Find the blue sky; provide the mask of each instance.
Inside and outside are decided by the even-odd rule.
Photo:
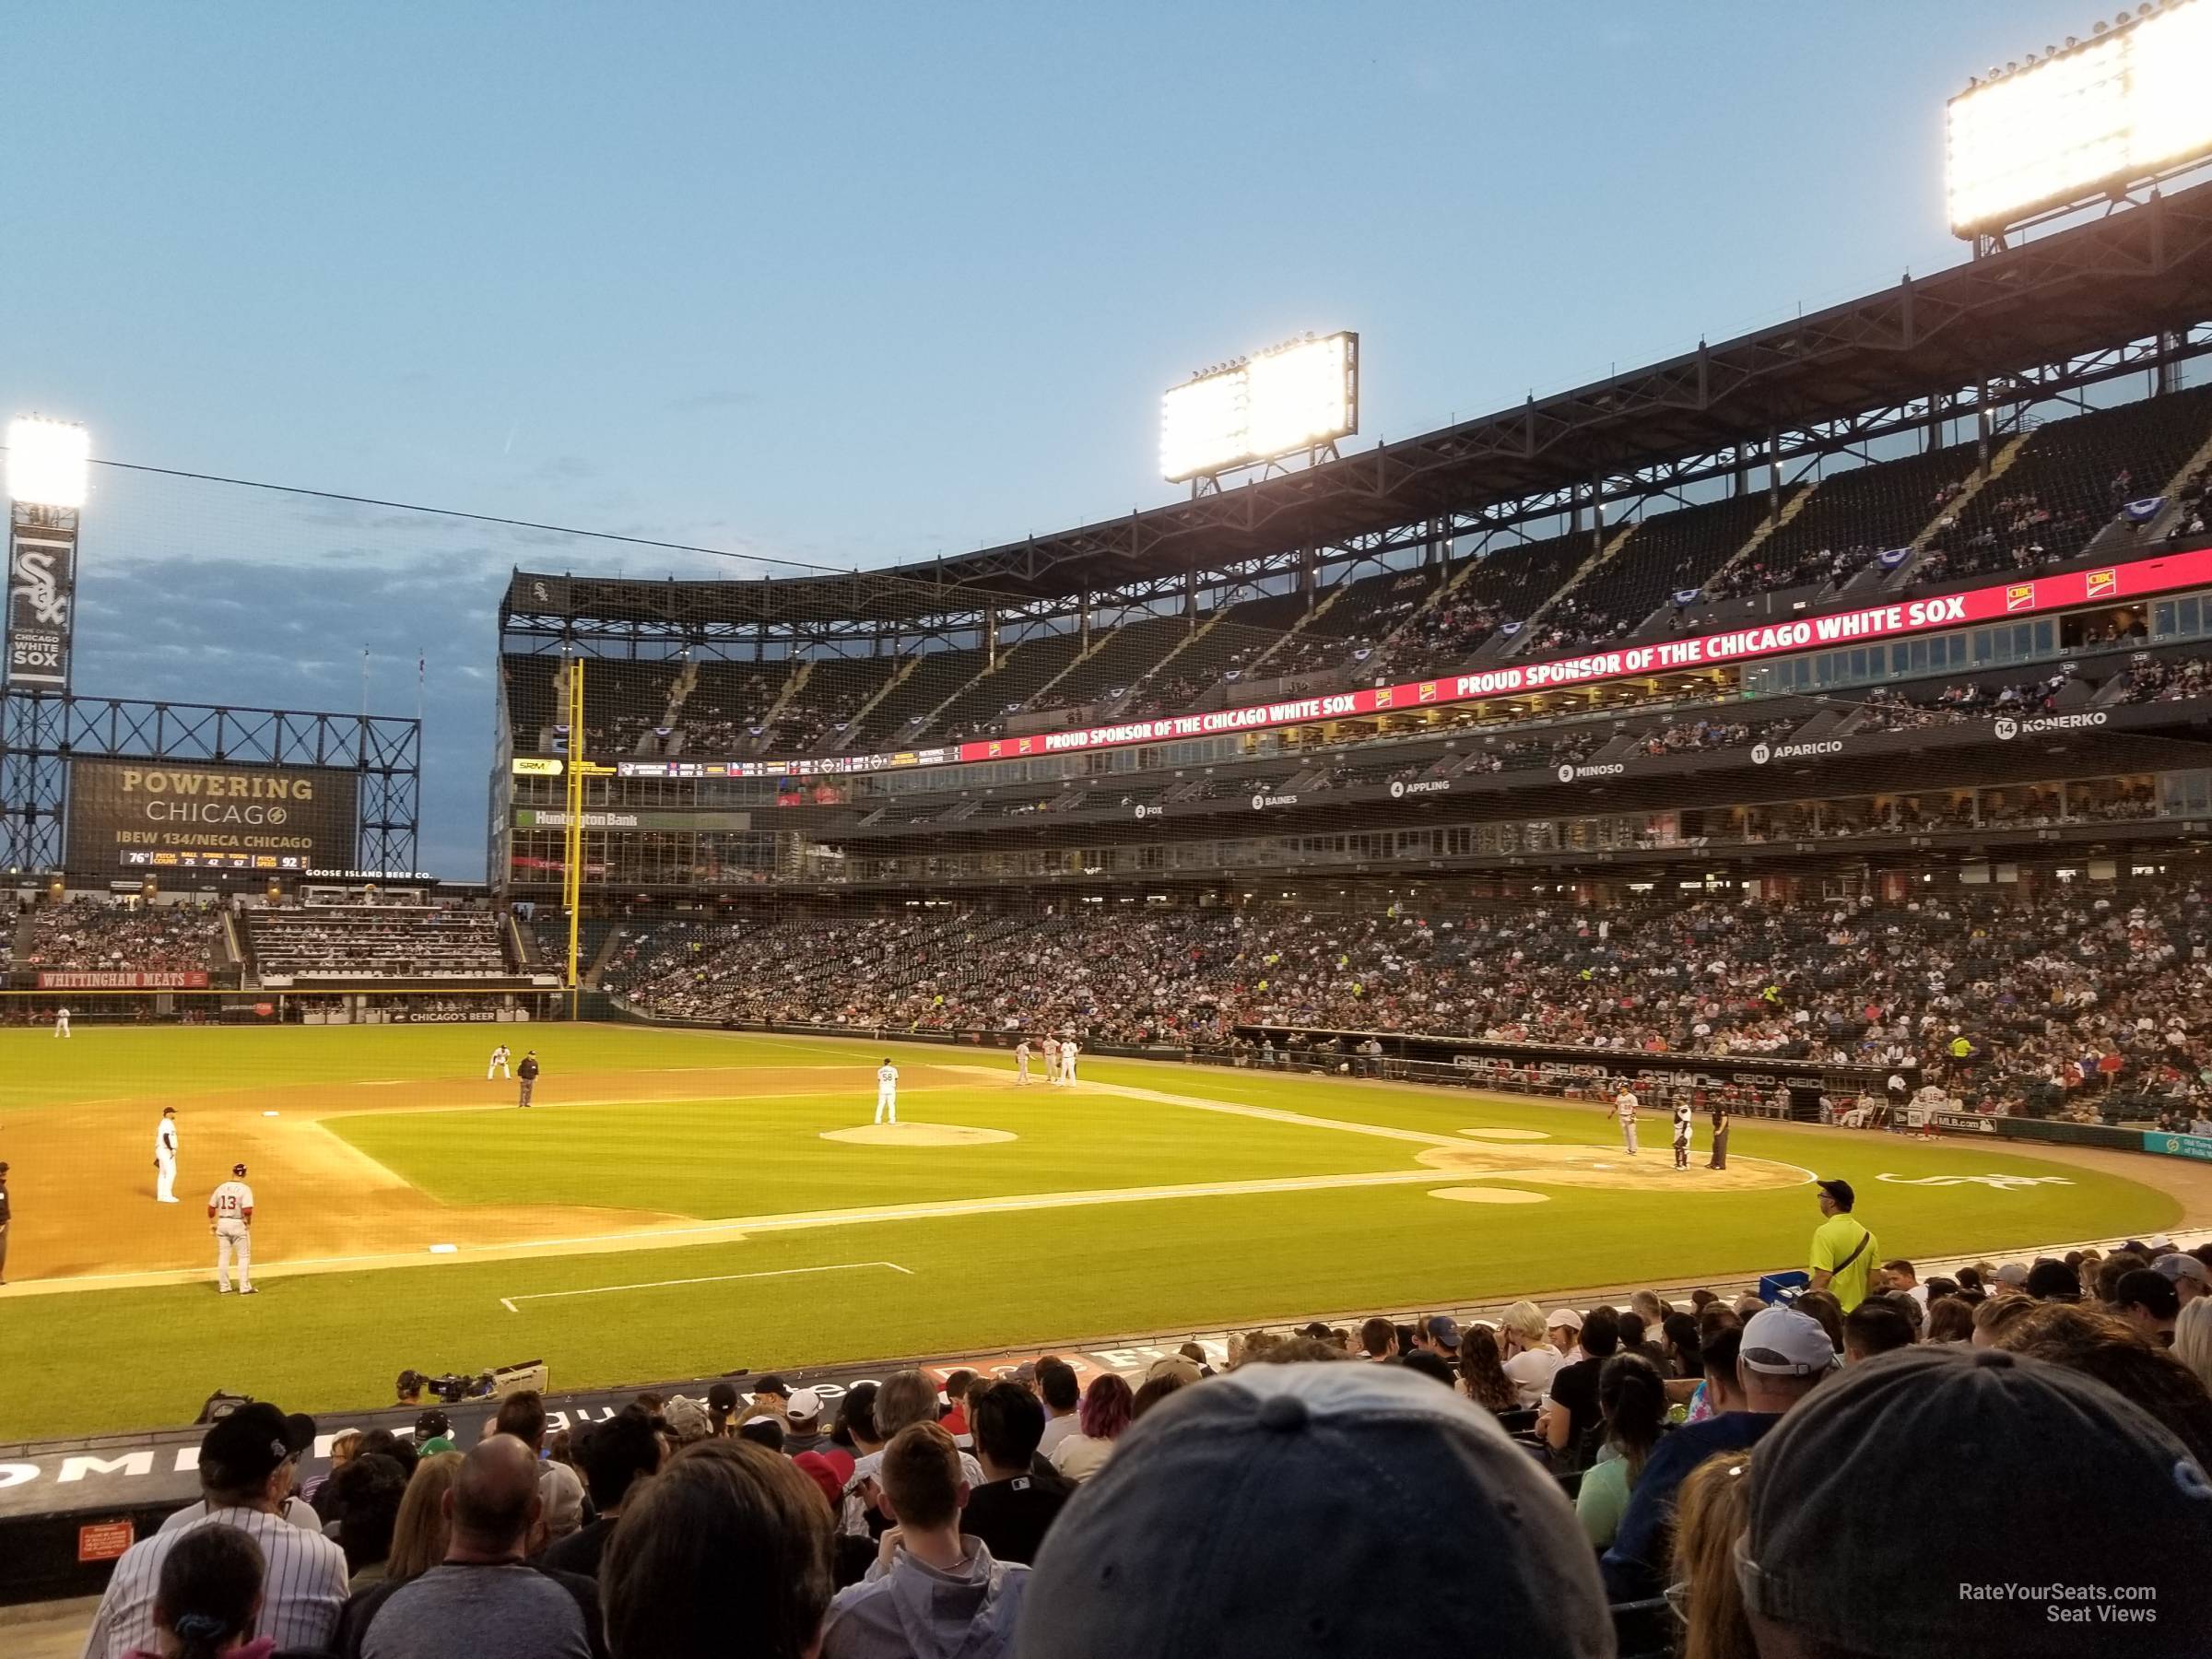
[[[1307,329],[1362,332],[1365,441],[1402,437],[1958,261],[1941,208],[1941,104],[1972,72],[2088,30],[2096,9],[2035,2],[1805,6],[1197,4],[1175,7],[281,5],[14,6],[0,22],[0,55],[31,76],[0,174],[14,244],[0,266],[0,414],[33,409],[88,423],[98,456],[706,544],[762,559],[862,567],[965,549],[1171,500],[1154,465],[1158,394],[1194,368]],[[512,563],[659,575],[724,571],[716,562],[108,473],[86,522],[78,689],[350,710],[369,645],[379,708],[412,713],[416,652],[430,658],[424,859],[443,875],[481,875],[496,594]]]

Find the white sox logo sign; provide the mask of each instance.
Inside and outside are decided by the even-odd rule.
[[[8,643],[7,683],[63,687],[68,685],[74,582],[74,542],[58,538],[18,535],[15,538],[9,584],[7,625]]]

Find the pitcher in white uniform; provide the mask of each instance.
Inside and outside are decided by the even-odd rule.
[[[878,1124],[886,1123],[897,1124],[896,1100],[899,1072],[887,1056],[877,1073],[878,1087],[874,1122]]]
[[[230,1266],[235,1258],[239,1291],[249,1295],[256,1293],[250,1280],[250,1231],[253,1208],[253,1194],[244,1180],[248,1167],[241,1162],[233,1166],[232,1179],[220,1184],[211,1195],[207,1207],[212,1231],[218,1239],[218,1287],[220,1293],[230,1293]]]
[[[1076,1081],[1076,1066],[1080,1046],[1072,1036],[1062,1040],[1060,1047],[1061,1069],[1060,1082],[1072,1086]]]
[[[179,1143],[174,1121],[176,1110],[164,1107],[157,1135],[155,1167],[157,1171],[157,1202],[167,1204],[178,1203],[173,1194]]]
[[[1638,1153],[1637,1117],[1641,1103],[1635,1092],[1624,1085],[1617,1094],[1607,1116],[1619,1122],[1627,1155],[1634,1156]]]

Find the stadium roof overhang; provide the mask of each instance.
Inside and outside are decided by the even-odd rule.
[[[602,582],[515,573],[501,617],[547,616],[553,582],[566,616],[665,623],[689,617],[741,625],[833,617],[876,624],[1006,602],[1048,600],[1225,567],[1300,547],[1340,545],[1413,524],[1584,487],[1738,445],[1755,453],[1775,434],[1965,388],[1992,388],[1960,408],[2047,394],[2037,370],[2212,319],[2212,182],[1841,304],[1579,388],[1331,462],[1127,516],[948,559],[871,572],[737,582]]]

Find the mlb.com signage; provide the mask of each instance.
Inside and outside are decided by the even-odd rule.
[[[1017,737],[964,742],[942,757],[947,761],[984,761],[1173,740],[1492,699],[1620,678],[1748,661],[1834,645],[1881,640],[2108,600],[2115,601],[2212,583],[2212,547],[2123,566],[2071,572],[1920,600],[1902,601],[1813,618],[1429,680],[1228,709]],[[2057,724],[2097,724],[2083,715],[2020,723],[2023,731],[2060,729]]]

